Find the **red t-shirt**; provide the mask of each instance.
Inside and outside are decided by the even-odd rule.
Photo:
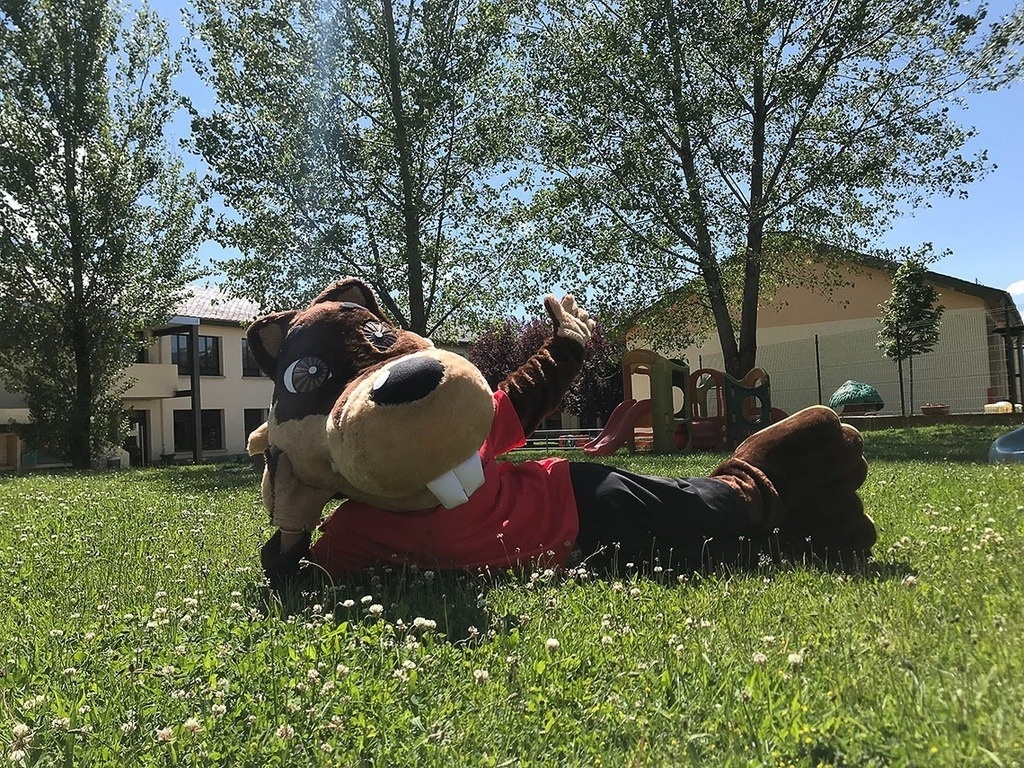
[[[488,566],[499,570],[536,561],[545,566],[563,566],[568,561],[578,532],[578,514],[566,460],[552,458],[515,464],[495,458],[526,443],[518,415],[504,391],[494,393],[495,411],[491,431],[480,450],[486,481],[464,504],[449,510],[441,506],[414,512],[392,512],[351,500],[343,502],[321,527],[322,535],[312,548],[310,558],[332,575],[359,570],[380,563],[413,564],[425,569],[476,568]]]

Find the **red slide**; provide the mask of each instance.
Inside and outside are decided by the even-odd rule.
[[[651,399],[646,399],[638,401],[630,399],[622,402],[615,408],[607,424],[600,435],[584,447],[584,452],[591,455],[600,456],[607,456],[612,454],[621,446],[628,441],[633,432],[636,423],[651,412]]]

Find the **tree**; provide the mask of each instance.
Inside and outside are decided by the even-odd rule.
[[[894,275],[891,297],[878,306],[881,312],[878,346],[886,356],[897,362],[900,389],[901,411],[906,416],[906,401],[904,397],[903,360],[910,360],[910,404],[913,411],[913,357],[931,351],[939,340],[939,325],[945,307],[938,303],[939,294],[933,286],[926,282],[927,272],[923,262],[918,258],[910,258],[900,265]]]
[[[404,327],[421,334],[462,332],[511,297],[535,294],[524,251],[502,208],[503,186],[519,138],[514,108],[506,101],[511,19],[498,0],[416,0],[398,5],[391,0],[301,0],[268,4],[260,0],[197,0],[191,29],[210,53],[194,57],[197,69],[216,94],[217,104],[209,115],[193,110],[194,144],[211,168],[211,188],[227,207],[218,224],[218,240],[244,254],[226,264],[232,290],[269,308],[300,305],[322,288],[326,276],[356,275],[372,285],[385,308]]]
[[[758,301],[774,284],[810,279],[814,242],[862,251],[900,212],[923,203],[934,193],[959,194],[989,167],[984,152],[966,157],[963,149],[974,133],[951,117],[969,89],[994,88],[1020,71],[1011,40],[1020,37],[1020,17],[984,27],[985,10],[950,0],[830,0],[542,0],[525,36],[536,132],[530,170],[536,194],[533,207],[547,237],[570,252],[588,254],[578,268],[606,303],[615,297],[635,308],[691,290],[687,282],[697,278],[702,309],[717,332],[729,374],[740,377],[756,364]]]
[[[560,408],[581,418],[591,420],[606,419],[623,398],[621,363],[625,350],[624,343],[606,334],[599,322],[589,342],[581,371],[563,400]],[[467,358],[482,371],[492,389],[496,389],[501,382],[534,354],[551,334],[550,320],[543,318],[536,318],[526,321],[508,317],[488,328],[467,350]]]
[[[140,12],[127,27],[104,0],[80,0],[71,4],[36,0],[0,0],[0,327],[8,330],[0,341],[0,369],[6,386],[23,394],[29,407],[38,447],[69,457],[76,468],[87,468],[100,447],[118,439],[124,417],[119,396],[127,385],[123,371],[135,359],[145,327],[166,319],[180,286],[197,275],[189,260],[204,227],[194,191],[196,182],[168,155],[162,133],[176,105],[171,83],[181,58],[169,54],[166,32],[152,13]]]

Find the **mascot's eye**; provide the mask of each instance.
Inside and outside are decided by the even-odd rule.
[[[397,335],[395,331],[385,323],[378,321],[369,321],[363,325],[362,331],[364,335],[371,344],[378,350],[382,351],[391,347],[397,340]]]
[[[331,373],[326,363],[318,357],[311,356],[298,359],[290,364],[284,373],[283,382],[288,391],[296,394],[309,392],[319,387],[331,377]]]

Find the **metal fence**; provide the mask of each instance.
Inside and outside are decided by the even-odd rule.
[[[944,403],[955,413],[976,413],[982,411],[986,403],[1005,399],[1021,402],[1024,381],[1021,374],[1024,362],[1019,334],[1007,342],[996,330],[1007,326],[1004,318],[971,309],[945,312],[940,327],[940,339],[933,351],[903,362],[906,413],[917,411],[925,403]],[[885,357],[877,346],[878,328],[865,329],[782,342],[758,344],[757,364],[771,375],[772,405],[790,413],[815,403],[828,403],[831,394],[848,379],[863,382],[875,387],[885,402],[884,413],[901,414],[899,376],[896,362]],[[708,354],[695,361],[701,367],[724,369],[721,354]],[[913,392],[910,383],[911,365],[913,370]]]

